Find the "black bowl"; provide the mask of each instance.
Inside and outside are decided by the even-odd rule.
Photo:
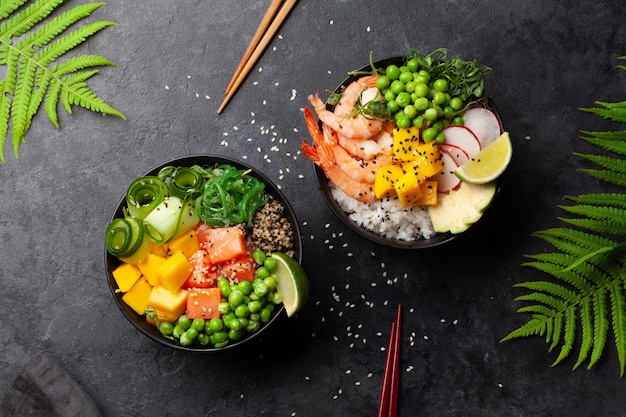
[[[153,340],[163,345],[181,350],[207,352],[222,351],[238,347],[258,338],[265,330],[282,317],[286,317],[284,306],[280,305],[274,312],[269,322],[264,324],[257,332],[249,334],[240,339],[220,348],[199,345],[185,346],[164,337],[154,325],[146,321],[145,316],[138,314],[121,299],[123,294],[116,292],[118,286],[112,275],[113,270],[120,265],[120,261],[105,250],[105,261],[108,284],[114,299],[123,314],[133,325],[139,331]],[[285,216],[288,220],[293,231],[293,243],[294,259],[301,263],[302,257],[302,240],[298,222],[292,208],[277,186],[264,175],[257,170],[242,162],[221,156],[207,155],[194,155],[170,160],[148,171],[145,175],[155,175],[163,168],[167,166],[183,166],[187,167],[195,165],[208,166],[218,164],[228,164],[242,170],[251,170],[253,176],[265,183],[266,191],[283,205]],[[123,210],[126,205],[125,195],[123,196],[110,220],[123,216]]]
[[[403,249],[422,249],[436,247],[450,242],[458,238],[468,231],[458,234],[453,234],[449,232],[443,233],[436,233],[428,239],[421,238],[411,241],[387,238],[381,235],[366,229],[353,221],[337,202],[332,195],[328,180],[323,170],[314,164],[315,173],[318,186],[327,204],[331,210],[346,226],[359,235],[378,244],[391,247]],[[393,57],[378,61],[373,63],[376,68],[384,68],[392,64],[400,66],[406,62],[406,58],[402,57]],[[362,75],[349,75],[334,91],[339,92]],[[489,109],[495,113],[502,127],[501,120],[496,108],[491,100],[489,100]],[[364,72],[372,70],[369,64],[357,71]],[[496,195],[498,194],[501,185],[499,180]],[[333,106],[327,103],[327,109],[332,110]]]

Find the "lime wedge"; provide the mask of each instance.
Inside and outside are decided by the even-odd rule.
[[[309,289],[309,284],[308,279],[301,265],[294,259],[283,253],[275,252],[270,255],[277,263],[274,272],[278,278],[277,285],[277,290],[281,294],[288,318],[292,316],[303,307],[308,297]]]
[[[508,132],[504,132],[500,137],[484,148],[467,162],[455,170],[455,175],[463,181],[474,184],[485,184],[492,181],[501,175],[507,167],[512,157],[512,146]]]

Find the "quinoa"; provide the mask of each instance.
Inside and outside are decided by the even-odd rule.
[[[280,202],[271,196],[269,196],[269,201],[260,209],[255,213],[252,224],[246,239],[248,246],[262,250],[268,255],[274,252],[281,252],[291,257],[295,255],[293,248],[293,231],[288,220],[284,215],[284,207]]]

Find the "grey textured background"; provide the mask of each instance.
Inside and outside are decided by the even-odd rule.
[[[389,328],[398,302],[405,306],[400,416],[625,416],[625,401],[614,347],[608,346],[604,359],[592,370],[571,371],[572,361],[551,369],[554,356],[540,337],[500,344],[499,340],[525,320],[516,314],[514,283],[542,277],[521,265],[524,254],[543,250],[546,246],[529,233],[556,225],[563,195],[599,190],[600,184],[575,170],[583,165],[571,153],[589,150],[578,138],[580,130],[604,129],[608,124],[578,110],[600,100],[624,100],[626,75],[614,69],[618,56],[626,54],[626,5],[621,1],[399,1],[300,1],[229,106],[220,116],[216,114],[224,88],[270,1],[110,1],[89,20],[110,20],[119,23],[94,37],[79,51],[102,55],[118,65],[104,69],[89,82],[95,92],[126,115],[126,121],[76,108],[70,117],[61,111],[61,129],[53,128],[42,113],[36,117],[17,161],[6,146],[7,164],[0,166],[0,347],[0,392],[4,391],[22,367],[41,351],[48,351],[86,389],[106,416],[375,416]],[[366,65],[370,50],[376,59],[403,55],[410,46],[425,52],[444,46],[468,59],[477,58],[495,70],[488,78],[488,88],[515,145],[515,155],[500,196],[482,223],[466,238],[444,248],[415,252],[388,249],[360,239],[337,221],[318,193],[311,162],[297,154],[306,132],[300,109],[307,104],[306,95],[336,87],[350,70]],[[191,154],[215,154],[242,158],[277,182],[293,205],[304,233],[304,265],[311,277],[311,300],[296,320],[285,320],[250,349],[215,355],[190,354],[169,350],[140,335],[122,316],[107,287],[104,265],[103,231],[128,182],[166,160]],[[86,1],[68,0],[64,9]]]

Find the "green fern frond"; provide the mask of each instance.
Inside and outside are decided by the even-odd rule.
[[[605,206],[621,208],[626,209],[626,194],[606,193],[592,193],[576,196],[565,196],[563,198],[579,204],[583,204],[601,206]]]
[[[619,159],[614,159],[616,158],[600,155],[593,155],[578,153],[574,153],[574,155],[581,157],[602,167],[610,171],[621,174],[626,174],[626,161]]]
[[[550,353],[559,347],[559,352],[553,363],[553,367],[563,362],[578,348],[573,369],[577,369],[585,364],[588,370],[596,365],[604,353],[611,329],[616,349],[620,376],[624,375],[626,367],[626,239],[626,194],[602,192],[563,197],[572,204],[558,206],[572,217],[556,218],[569,226],[538,231],[532,234],[553,246],[556,251],[524,256],[529,260],[522,265],[550,275],[551,281],[541,280],[516,284],[516,288],[524,289],[526,293],[516,297],[516,301],[525,304],[517,309],[517,313],[530,314],[529,320],[505,336],[502,341],[537,335],[544,337]],[[612,155],[588,153],[573,153],[577,157],[597,165],[601,169],[579,169],[584,173],[610,184],[626,187],[626,130],[601,131],[581,131],[581,139]],[[596,107],[579,109],[615,122],[626,124],[626,101],[612,103],[597,101]],[[626,66],[619,64],[618,69],[626,70]],[[621,56],[619,60],[626,60],[626,56]]]
[[[94,55],[83,55],[65,58],[69,53],[99,32],[117,24],[106,21],[99,21],[71,29],[107,3],[102,2],[79,5],[54,17],[51,16],[65,0],[15,0],[0,4],[0,64],[6,67],[4,80],[0,80],[0,160],[5,163],[4,146],[10,132],[16,159],[34,117],[45,99],[45,112],[53,125],[59,129],[58,114],[59,101],[69,115],[73,106],[80,106],[92,111],[117,116],[125,120],[124,114],[109,105],[89,88],[86,81],[98,72],[97,68],[115,65],[107,59]]]

